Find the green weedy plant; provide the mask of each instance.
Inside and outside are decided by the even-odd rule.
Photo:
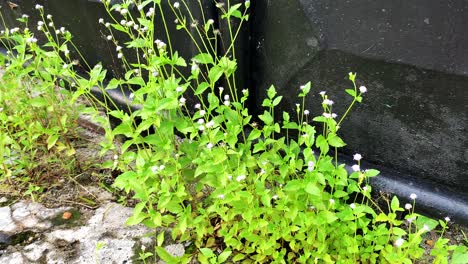
[[[29,189],[25,194],[33,194],[41,190],[40,185],[54,176],[71,173],[75,167],[73,156],[75,152],[70,142],[71,133],[76,126],[77,115],[74,111],[74,107],[68,104],[68,98],[72,97],[70,91],[57,89],[60,82],[57,78],[58,73],[63,70],[59,59],[54,52],[46,52],[36,44],[37,39],[33,35],[29,29],[7,28],[1,15],[5,30],[1,32],[0,40],[1,44],[8,49],[7,54],[0,55],[0,116],[0,182],[10,184],[19,184],[25,189],[29,184]],[[26,15],[18,21],[26,24],[28,19]]]
[[[138,201],[128,224],[144,224],[157,230],[155,253],[168,263],[189,263],[194,257],[202,263],[240,262],[245,263],[409,263],[422,257],[425,251],[419,246],[425,233],[440,225],[444,231],[450,219],[437,222],[414,213],[414,203],[401,206],[397,196],[387,200],[388,209],[383,209],[372,199],[369,178],[377,176],[379,171],[360,169],[361,155],[356,154],[352,173],[348,173],[344,165],[337,162],[336,150],[346,145],[337,132],[354,104],[361,102],[367,89],[356,85],[356,73],[348,74],[354,88],[345,90],[354,100],[338,121],[332,108],[334,103],[325,92],[321,91],[323,114],[313,118],[303,104],[311,90],[310,82],[298,88],[298,95],[303,103],[297,105],[295,118],[285,112],[278,117],[275,108],[282,100],[273,86],[269,88],[262,105],[265,109],[255,123],[245,106],[250,91],[237,89],[235,73],[237,68],[235,44],[241,27],[248,19],[250,1],[215,3],[221,14],[218,21],[204,13],[201,1],[181,1],[135,0],[112,4],[108,1],[102,1],[110,17],[98,20],[109,32],[106,38],[116,47],[116,55],[125,70],[124,76],[111,79],[105,87],[106,70],[100,65],[89,68],[88,76],[78,75],[67,48],[73,47],[69,33],[55,28],[41,6],[36,6],[44,20],[38,24],[50,41],[47,46],[54,54],[56,71],[48,72],[54,78],[60,78],[75,89],[73,99],[84,96],[93,99],[91,88],[131,90],[128,100],[139,107],[137,111],[115,109],[103,103],[95,102],[107,108],[109,115],[121,121],[115,128],[105,125],[107,141],[103,142],[103,152],[114,151],[115,157],[105,165],[122,173],[115,179],[114,186],[125,191]],[[467,258],[467,247],[451,245],[441,237],[432,251],[437,263],[463,263]],[[176,52],[170,33],[173,27],[187,33],[199,53],[188,62]],[[170,228],[173,240],[192,242],[192,246],[183,257],[173,257],[164,250],[165,228]],[[129,38],[127,42],[119,43],[113,35],[117,31]],[[113,142],[118,134],[126,137],[119,149]],[[156,37],[155,25],[160,25],[167,34]],[[194,17],[191,12],[198,4],[201,19]],[[43,58],[45,53],[38,48],[33,57]],[[166,21],[170,14],[176,17],[175,25]],[[312,122],[319,124],[322,132],[318,133]],[[188,95],[199,100],[189,104]],[[221,33],[220,25],[228,29]]]

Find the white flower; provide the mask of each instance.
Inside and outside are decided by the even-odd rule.
[[[207,149],[212,149],[213,148],[213,144],[212,143],[208,143],[206,146]]]
[[[329,203],[332,205],[335,204],[335,200],[333,199],[329,199]]]
[[[138,30],[139,29],[139,25],[135,24],[133,27],[134,30]]]
[[[103,18],[99,18],[99,20],[98,20],[100,24],[104,24],[104,19]]]
[[[44,22],[42,21],[38,21],[37,24],[39,26],[43,26],[44,24]]]
[[[37,30],[40,31],[42,31],[43,27],[41,26],[37,26]],[[59,31],[57,29],[56,33],[58,34],[59,33],[61,32]],[[10,32],[14,33],[13,30]],[[57,32],[58,31],[58,33]]]
[[[351,203],[350,206],[350,208],[354,210],[356,207],[355,203]]]
[[[214,21],[213,19],[209,19],[207,22],[207,24],[211,25],[212,23],[213,25]]]
[[[429,226],[425,224],[424,224],[423,228],[421,230],[424,232],[426,232],[430,230]]]
[[[26,14],[23,14],[22,17],[23,18],[27,18],[30,17]]]
[[[408,223],[412,223],[415,219],[415,217],[411,217],[407,219]]]
[[[31,37],[25,40],[27,41],[25,42],[30,43],[36,43],[37,41],[37,39],[33,37]]]
[[[52,20],[52,15],[50,14],[49,14],[45,17],[50,20],[51,18]]]
[[[357,164],[356,164],[352,166],[352,170],[356,172],[360,171],[360,166]]]
[[[108,22],[106,22],[105,25],[106,28],[109,28],[111,24]]]
[[[184,105],[186,103],[186,99],[183,97],[182,96],[179,100],[180,105]]]
[[[417,195],[414,193],[413,192],[410,196],[410,199],[414,200],[417,199]]]
[[[248,89],[243,89],[242,92],[244,95],[248,94]]]
[[[121,26],[122,25],[126,25],[127,21],[123,19],[123,20],[120,21]]]
[[[123,54],[122,53],[118,53],[117,57],[120,59],[123,58]]]
[[[159,168],[160,172],[161,171],[165,169],[165,165],[160,165]]]
[[[39,4],[36,4],[35,7],[35,9],[40,10],[38,9],[43,9],[43,6]]]
[[[301,85],[300,88],[300,90],[304,90],[305,89],[305,85]]]
[[[232,175],[229,175],[227,176],[228,180],[232,180]]]
[[[176,88],[176,92],[180,93],[181,91],[182,93],[183,88],[179,86]]]
[[[229,106],[230,105],[230,101],[226,100],[228,101],[225,101],[223,102],[225,106]]]
[[[140,12],[143,8],[143,5],[138,5],[137,8]]]
[[[217,197],[220,199],[224,200],[225,198],[224,194],[219,194]]]
[[[174,8],[178,9],[180,7],[180,3],[179,2],[175,2],[173,6],[174,6]]]
[[[195,63],[193,63],[191,67],[191,71],[195,71],[199,70],[199,68],[197,64]]]
[[[151,169],[153,173],[156,173],[158,170],[159,169],[158,166],[152,166]]]
[[[327,118],[331,118],[333,116],[329,113],[324,112],[322,115]]]
[[[218,87],[219,92],[222,93],[224,91],[224,87]]]
[[[326,99],[323,101],[323,104],[328,105],[330,106],[334,104],[334,102],[332,100]]]
[[[204,131],[205,129],[206,128],[202,125],[201,125],[197,128],[201,131]]]
[[[194,106],[196,110],[197,109],[200,109],[201,108],[201,104],[199,103],[198,103]]]
[[[308,169],[309,171],[313,171],[314,169],[315,163],[313,161],[309,161],[308,164]]]
[[[353,155],[353,159],[357,161],[360,161],[362,158],[361,154],[357,153]]]
[[[156,70],[152,72],[152,76],[155,77],[157,77],[159,74],[160,73]]]
[[[116,153],[113,157],[114,160],[117,160],[119,158],[117,154]]]
[[[306,116],[310,114],[309,110],[304,110],[304,115],[306,115]]]
[[[273,200],[277,200],[278,199],[278,195],[273,195],[272,198]]]
[[[127,27],[129,27],[133,26],[134,22],[132,21],[128,21],[126,24]]]
[[[64,69],[66,69],[68,66],[68,64],[64,63],[62,67]]]
[[[366,93],[367,92],[367,88],[365,86],[361,86],[360,85],[359,90],[361,93]]]
[[[49,27],[53,27],[54,23],[53,22],[49,22],[48,26],[49,24]]]
[[[62,34],[64,34],[66,30],[65,31],[65,27],[61,27],[60,30]]]
[[[451,221],[450,217],[446,216],[448,217],[446,217],[443,219],[447,222],[450,222]]]
[[[337,116],[337,114],[336,113],[332,113],[331,116],[332,118],[336,118]]]
[[[118,51],[122,50],[122,47],[120,46],[116,46],[116,51]]]
[[[319,94],[322,96],[324,96],[326,93],[326,91],[321,91]]]
[[[201,119],[201,118],[197,120],[197,123],[201,125],[204,124],[204,119]]]
[[[241,175],[237,177],[236,176],[236,181],[240,182],[241,181],[247,178],[246,177],[245,175]]]
[[[215,122],[211,120],[212,121],[209,121],[206,125],[207,128],[210,128],[214,126],[215,124]]]
[[[362,190],[365,192],[369,191],[368,190],[368,188],[369,187],[366,186],[362,187]]]
[[[112,40],[112,35],[108,35],[107,38],[107,40]]]
[[[134,93],[130,93],[129,98],[129,99],[133,99],[134,97]]]
[[[404,242],[404,239],[400,238],[398,239],[394,242],[395,247],[396,246],[397,247],[401,247]]]
[[[203,116],[206,114],[206,111],[202,109],[201,111],[200,109],[200,115]]]
[[[224,94],[224,100],[227,101],[230,99],[230,96],[226,94],[225,96]]]
[[[128,12],[128,10],[126,9],[121,9],[120,14],[123,15],[127,14]]]
[[[405,209],[408,210],[410,210],[412,207],[412,205],[408,203],[405,204]]]

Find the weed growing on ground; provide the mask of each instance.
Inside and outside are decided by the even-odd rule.
[[[187,263],[194,257],[202,263],[221,263],[225,262],[262,263],[409,263],[422,257],[425,251],[419,246],[425,233],[440,225],[443,233],[450,220],[435,221],[414,213],[415,203],[402,206],[396,196],[388,200],[388,208],[383,209],[372,199],[369,178],[378,176],[378,170],[361,170],[361,155],[354,154],[355,164],[350,172],[336,160],[336,151],[346,144],[339,136],[340,126],[354,105],[362,101],[368,88],[356,86],[356,73],[348,73],[353,88],[345,90],[354,100],[338,120],[333,110],[334,101],[324,91],[320,92],[323,112],[315,117],[304,106],[305,99],[313,89],[310,82],[297,88],[298,97],[303,100],[292,113],[274,111],[283,98],[271,86],[262,104],[264,110],[256,122],[245,107],[250,91],[236,86],[236,39],[242,26],[249,19],[250,0],[234,4],[215,2],[220,17],[208,17],[200,1],[135,1],[112,4],[108,1],[101,1],[109,16],[98,21],[107,32],[106,40],[115,47],[115,55],[126,73],[106,81],[107,73],[100,63],[89,69],[87,75],[77,75],[76,61],[70,57],[70,49],[75,49],[68,31],[56,28],[41,5],[36,6],[43,20],[34,25],[47,37],[48,43],[40,48],[30,30],[6,30],[1,39],[22,46],[23,61],[14,56],[4,58],[8,71],[48,83],[63,82],[63,86],[72,87],[71,101],[83,96],[95,99],[91,89],[100,89],[103,94],[112,89],[129,90],[126,99],[138,109],[115,109],[112,104],[94,100],[96,104],[106,107],[108,115],[120,121],[115,128],[105,125],[107,140],[102,143],[103,153],[113,150],[115,159],[103,165],[121,172],[113,186],[132,195],[138,202],[127,224],[133,225],[141,223],[160,231],[156,236],[155,254],[168,263]],[[465,246],[450,245],[441,237],[435,244],[431,253],[438,263],[463,263],[468,254]],[[180,242],[191,241],[194,250],[181,257],[174,257],[164,250],[165,232],[161,227],[170,228],[172,239]],[[179,54],[170,36],[176,30],[186,32],[197,54],[188,61]],[[59,130],[47,139],[49,150],[55,145],[63,130]],[[114,139],[121,135],[126,137],[120,149],[115,147]],[[20,66],[28,61],[34,70],[23,73]],[[119,32],[129,39],[121,44],[115,36]],[[63,101],[55,101],[47,105],[61,105]],[[142,256],[142,260],[153,254],[148,251]],[[167,17],[174,17],[175,21],[168,22]],[[313,123],[321,127],[320,134]],[[201,16],[192,15],[195,9]],[[162,27],[164,34],[157,34]],[[47,96],[55,94],[51,89]]]

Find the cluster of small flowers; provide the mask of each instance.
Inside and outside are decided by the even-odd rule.
[[[167,45],[162,41],[158,39],[157,39],[153,42],[155,43],[158,50],[165,49]]]
[[[149,7],[149,11],[146,13],[146,17],[150,17],[154,16],[155,12],[155,9],[151,7],[150,9]]]
[[[159,171],[163,171],[165,169],[165,165],[162,165],[158,166],[153,166],[152,165],[151,170],[153,173],[157,173]]]
[[[330,113],[332,114],[325,112],[322,114],[325,118],[333,118],[333,119],[337,117],[337,114],[335,113]]]
[[[224,99],[223,105],[224,104],[225,106],[229,106],[230,104],[230,96],[226,94],[226,96],[225,94],[223,99]]]

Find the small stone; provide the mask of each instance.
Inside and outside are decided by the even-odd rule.
[[[432,240],[426,240],[426,244],[431,247],[435,246],[434,245],[434,241]]]
[[[62,217],[64,220],[68,220],[72,217],[72,213],[67,211],[63,213]]]
[[[185,253],[185,249],[183,245],[181,244],[172,244],[165,247],[164,248],[167,252],[173,256],[178,257],[180,257],[184,255]]]

